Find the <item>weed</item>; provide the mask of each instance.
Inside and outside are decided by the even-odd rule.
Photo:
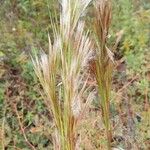
[[[49,36],[49,54],[42,53],[40,58],[37,57],[33,58],[33,61],[35,72],[38,77],[46,95],[46,101],[54,118],[54,122],[57,129],[56,132],[56,137],[54,143],[55,149],[71,150],[75,149],[76,145],[77,137],[77,133],[76,129],[80,114],[81,114],[81,99],[84,94],[86,90],[86,81],[83,82],[84,73],[81,74],[83,68],[86,63],[89,53],[91,47],[91,43],[88,37],[88,33],[84,33],[84,23],[81,19],[81,17],[84,13],[84,12],[90,1],[90,0],[81,1],[79,0],[62,0],[61,3],[62,9],[60,15],[60,27],[51,20],[53,28],[53,35],[54,39],[52,42]]]
[[[111,149],[112,134],[111,131],[110,112],[110,100],[111,86],[112,74],[113,64],[112,66],[113,60],[113,54],[109,49],[107,46],[108,36],[109,28],[111,21],[111,2],[109,1],[96,1],[94,7],[95,5],[95,42],[95,47],[96,59],[95,64],[96,66],[95,75],[98,87],[98,91],[102,108],[102,114],[103,120],[106,130],[107,137],[108,143],[108,149]]]

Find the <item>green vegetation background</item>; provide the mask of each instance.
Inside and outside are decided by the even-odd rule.
[[[23,135],[20,129],[16,112],[16,107],[20,116],[20,120],[24,126],[26,134],[30,142],[39,150],[45,150],[52,149],[52,144],[51,133],[53,129],[51,122],[51,117],[48,112],[46,107],[43,102],[40,91],[38,93],[39,84],[34,74],[31,61],[29,55],[32,50],[47,50],[48,46],[47,32],[51,33],[51,28],[49,16],[54,14],[54,10],[59,10],[56,1],[50,0],[1,0],[0,3],[0,126],[0,141],[4,141],[6,149],[11,150],[17,149],[28,150],[30,149],[26,143]],[[113,20],[110,33],[111,35],[110,39],[113,41],[117,33],[122,30],[125,31],[117,48],[115,55],[116,60],[119,64],[114,74],[114,82],[112,94],[115,98],[116,91],[120,89],[127,84],[128,86],[126,89],[127,97],[131,99],[131,103],[135,118],[139,117],[141,120],[135,124],[136,136],[140,137],[138,142],[141,143],[141,149],[147,150],[150,137],[150,132],[147,130],[150,129],[150,121],[148,116],[150,113],[149,107],[150,91],[149,92],[150,84],[150,6],[150,2],[147,0],[113,0]],[[89,8],[86,20],[88,25],[90,25],[92,21],[92,8]],[[118,115],[116,112],[117,103],[114,98],[112,105],[112,111],[114,116]],[[92,107],[97,107],[96,99]],[[128,85],[132,80],[135,81]]]

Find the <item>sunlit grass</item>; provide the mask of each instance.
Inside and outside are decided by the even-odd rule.
[[[80,74],[83,68],[87,61],[91,47],[91,43],[88,37],[88,32],[84,32],[84,22],[80,19],[84,12],[90,1],[91,0],[83,0],[85,1],[77,0],[61,0],[61,6],[60,21],[59,25],[55,23],[51,20],[53,28],[53,36],[54,38],[53,43],[49,36],[49,54],[42,53],[39,58],[37,55],[33,57],[34,70],[37,75],[46,95],[45,100],[51,111],[53,116],[56,129],[54,143],[54,149],[70,150],[74,150],[76,146],[77,137],[77,133],[76,129],[78,121],[80,115],[82,110],[81,99],[84,94],[86,90],[86,81],[83,81],[84,73]]]

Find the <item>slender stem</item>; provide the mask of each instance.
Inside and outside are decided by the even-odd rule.
[[[105,111],[104,115],[107,121],[106,127],[107,141],[108,145],[107,143],[108,149],[109,150],[111,150],[111,146],[112,136],[111,126],[110,119],[110,113],[108,105],[108,102],[106,105],[106,113]]]
[[[14,105],[14,109],[17,116],[17,117],[21,131],[25,140],[28,145],[32,150],[36,150],[36,149],[29,141],[26,135],[23,125],[21,121],[20,116],[17,109],[16,105]]]
[[[111,126],[110,115],[110,108],[109,110],[110,104],[109,99],[107,99],[107,96],[104,96],[102,100],[103,102],[102,108],[103,112],[104,123],[105,125],[107,138],[107,142],[108,150],[111,150],[111,146],[112,136]],[[107,88],[106,90],[105,88],[103,92],[107,94]]]

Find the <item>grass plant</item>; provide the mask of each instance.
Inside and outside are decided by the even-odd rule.
[[[52,19],[51,22],[53,29],[53,39],[49,37],[49,50],[48,54],[42,52],[39,58],[37,55],[32,58],[35,72],[43,88],[46,95],[45,100],[51,111],[53,116],[56,129],[54,144],[54,149],[68,150],[72,150],[76,149],[77,135],[77,131],[76,129],[80,114],[82,109],[81,100],[82,97],[86,91],[86,81],[83,81],[84,74],[82,70],[87,61],[91,47],[91,43],[88,37],[88,32],[84,32],[84,22],[81,18],[84,14],[86,8],[90,2],[90,0],[61,0],[61,6],[60,21],[57,25]]]
[[[112,78],[113,62],[113,54],[107,45],[108,45],[108,34],[111,21],[111,1],[109,0],[99,0],[95,2],[95,22],[94,26],[95,32],[95,43],[96,57],[95,66],[96,64],[95,75],[98,87],[98,91],[100,99],[100,101],[102,109],[102,114],[103,120],[106,130],[107,137],[108,143],[108,149],[110,150],[111,148],[112,133],[111,131],[110,112],[110,103],[111,83]]]

